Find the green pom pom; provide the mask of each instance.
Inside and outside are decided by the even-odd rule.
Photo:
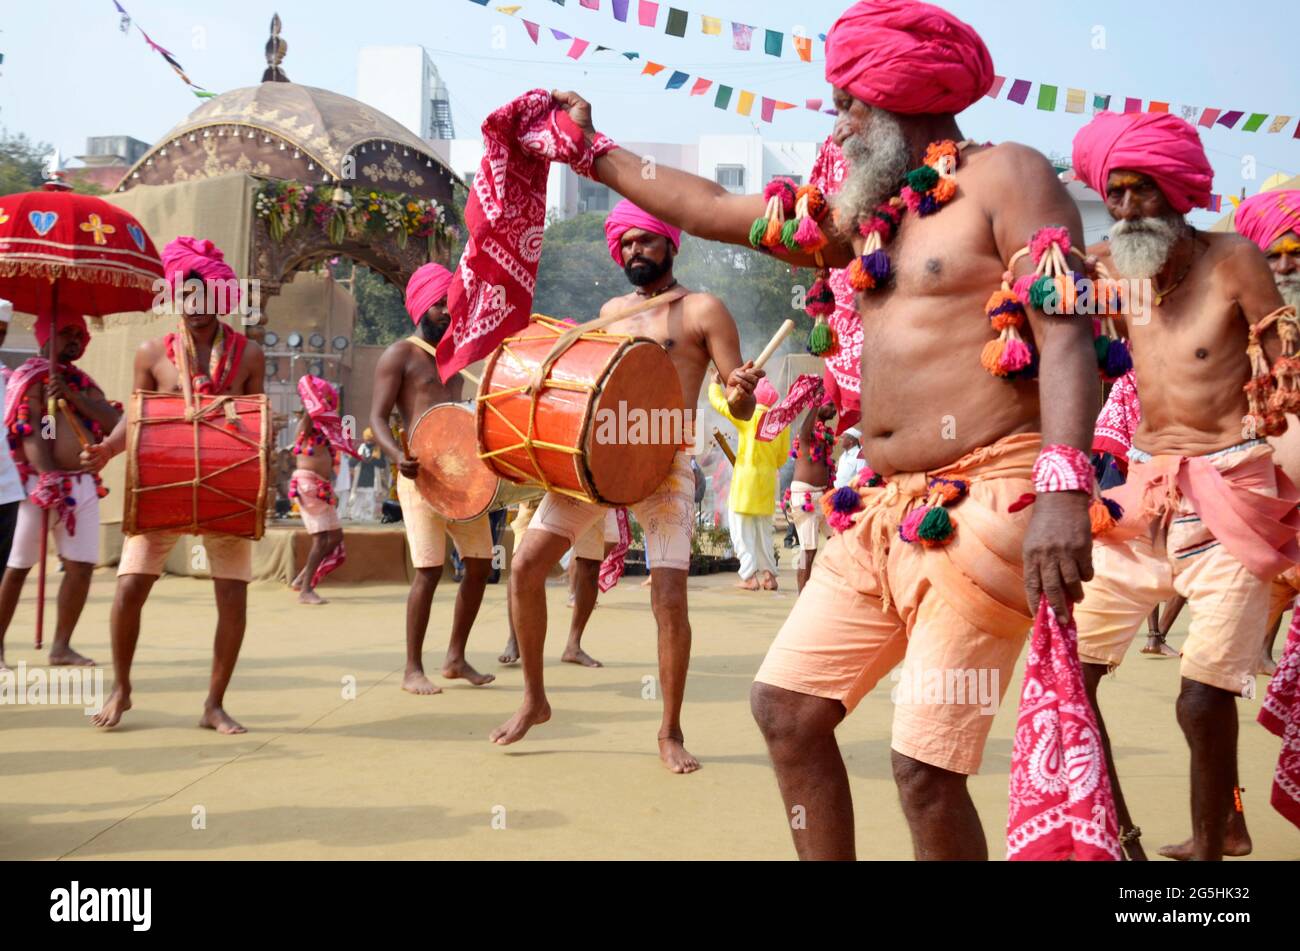
[[[1056,295],[1056,288],[1055,283],[1051,277],[1044,275],[1036,280],[1029,290],[1029,299],[1031,306],[1041,310],[1054,300]]]
[[[796,251],[800,250],[800,246],[794,237],[797,230],[798,222],[794,219],[790,219],[785,222],[782,228],[781,236],[781,240],[785,247],[792,251]]]
[[[829,325],[818,320],[814,325],[808,337],[807,350],[812,356],[819,356],[830,350],[833,342]]]
[[[748,236],[749,242],[753,248],[757,248],[761,245],[767,226],[767,218],[758,218],[752,223]]]
[[[926,192],[934,188],[939,180],[939,173],[929,166],[922,166],[907,173],[906,179],[909,186],[914,191],[920,193]]]
[[[1104,366],[1112,341],[1110,337],[1103,334],[1094,339],[1094,347],[1097,360],[1100,365]]]
[[[941,506],[935,506],[928,511],[918,527],[917,532],[917,538],[933,542],[940,542],[948,540],[954,533],[954,526],[946,509]]]

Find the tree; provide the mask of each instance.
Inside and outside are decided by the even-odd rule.
[[[336,279],[353,278],[351,291],[356,303],[357,311],[353,332],[353,342],[357,345],[387,345],[410,334],[412,325],[404,303],[404,293],[378,273],[359,265],[354,267],[351,262],[342,261],[333,269]]]
[[[0,194],[9,194],[37,189],[45,179],[47,160],[52,148],[47,144],[34,142],[22,133],[12,134],[0,129]]]

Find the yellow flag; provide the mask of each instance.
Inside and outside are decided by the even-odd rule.
[[[1293,116],[1286,116],[1278,115],[1274,120],[1268,129],[1268,133],[1278,133],[1282,131],[1291,120]]]
[[[1232,196],[1228,196],[1234,208],[1234,209],[1240,206],[1242,199],[1237,196]]]
[[[737,112],[742,115],[749,116],[751,112],[755,97],[754,93],[742,90],[739,96],[737,107]]]
[[[702,33],[708,35],[720,35],[721,31],[721,20],[718,18],[701,15],[702,27]]]
[[[1067,88],[1067,95],[1065,111],[1068,113],[1083,113],[1085,106],[1085,89]]]
[[[519,10],[522,9],[522,5],[512,5],[510,6],[497,6],[495,9],[500,12],[513,16],[516,15]]]

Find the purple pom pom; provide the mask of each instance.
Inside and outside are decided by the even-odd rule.
[[[1112,518],[1117,522],[1122,520],[1124,516],[1124,510],[1117,502],[1109,498],[1103,496],[1102,501]]]
[[[892,264],[887,253],[882,250],[878,250],[862,257],[862,267],[878,284],[888,279],[892,272]]]
[[[938,211],[941,207],[932,194],[926,193],[921,196],[917,209],[917,213],[921,216],[928,216]]]
[[[861,499],[857,491],[847,485],[835,490],[831,498],[831,505],[834,511],[844,513],[851,513],[857,511],[861,506]]]

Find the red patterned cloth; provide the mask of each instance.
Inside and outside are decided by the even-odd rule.
[[[248,342],[248,338],[220,322],[210,353],[209,366],[206,371],[198,366],[192,342],[186,337],[184,344],[188,349],[187,355],[192,379],[192,386],[195,394],[216,395],[227,393],[230,388]],[[166,335],[164,341],[167,357],[179,369],[180,364],[175,349],[180,335],[174,332]]]
[[[1094,452],[1112,454],[1122,473],[1127,471],[1129,450],[1132,446],[1133,436],[1141,421],[1141,408],[1136,386],[1135,372],[1131,370],[1115,381],[1108,398],[1096,421],[1092,446]]]
[[[825,360],[827,391],[835,401],[838,413],[837,436],[853,426],[860,420],[860,365],[863,334],[861,322],[855,306],[855,293],[849,282],[848,269],[831,269],[828,282],[835,296],[836,305],[834,313],[828,317],[828,324],[835,332],[839,346],[835,354]],[[810,174],[810,183],[818,186],[828,198],[838,192],[848,172],[848,165],[832,136],[828,136],[818,153]]]
[[[314,428],[325,436],[334,450],[360,459],[350,435],[344,431],[338,411],[339,398],[337,389],[325,379],[306,373],[298,380],[297,388],[305,410],[308,414]]]
[[[1300,827],[1300,610],[1293,617],[1281,663],[1271,679],[1268,691],[1257,719],[1260,724],[1283,740],[1275,773],[1271,799],[1272,806],[1293,824]]]
[[[1029,648],[1011,759],[1007,859],[1012,860],[1121,860],[1117,815],[1096,718],[1087,698],[1077,650],[1077,633],[1072,620],[1061,626],[1045,599],[1041,600]]]
[[[786,428],[792,424],[802,411],[811,405],[820,406],[826,393],[822,379],[812,374],[801,374],[793,383],[786,397],[771,407],[763,417],[754,437],[760,442],[769,442],[781,434]]]
[[[625,559],[631,540],[627,509],[619,506],[615,511],[619,534],[619,541],[602,562],[599,570],[598,585],[600,592],[606,592],[615,587],[625,570]]]
[[[490,354],[503,338],[528,326],[542,248],[547,180],[550,162],[563,161],[590,178],[595,159],[614,148],[614,143],[601,135],[588,147],[582,132],[546,90],[534,89],[491,113],[482,125],[485,152],[464,214],[468,232],[465,248],[447,295],[451,324],[437,348],[437,364],[444,383],[464,367]]]

